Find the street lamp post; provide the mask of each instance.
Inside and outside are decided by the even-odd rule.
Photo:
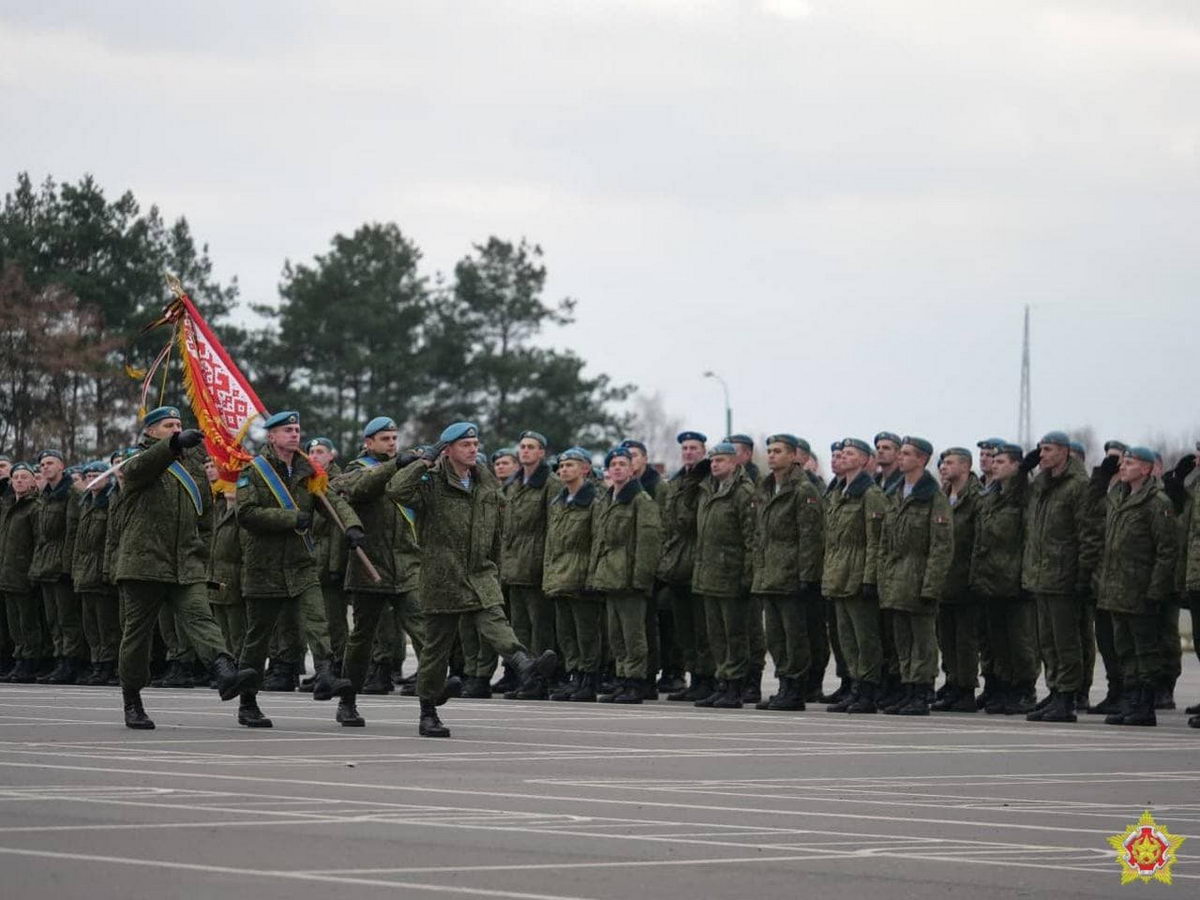
[[[703,377],[717,380],[723,389],[725,406],[725,436],[732,434],[732,414],[730,402],[728,385],[722,377],[710,370],[703,373]]]

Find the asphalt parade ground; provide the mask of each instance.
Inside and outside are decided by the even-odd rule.
[[[366,729],[342,729],[333,722],[334,703],[315,703],[308,694],[264,694],[259,699],[276,728],[251,731],[235,723],[236,701],[222,705],[210,690],[146,690],[143,697],[158,730],[136,733],[123,728],[118,689],[0,685],[0,896],[12,898],[280,898],[467,897],[626,900],[630,898],[930,898],[1196,896],[1200,888],[1200,731],[1187,728],[1182,706],[1200,701],[1200,664],[1189,654],[1177,693],[1180,710],[1160,713],[1158,728],[1117,728],[1085,715],[1078,725],[1044,725],[1004,716],[936,714],[928,718],[702,710],[664,701],[637,706],[489,700],[455,700],[442,709],[451,740],[422,739],[416,735],[417,703],[412,697],[361,698]],[[1125,830],[1146,809],[1183,842],[1170,884],[1120,885],[1120,867],[1106,837]]]

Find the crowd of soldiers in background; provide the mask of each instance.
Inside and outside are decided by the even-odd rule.
[[[354,701],[357,694],[420,693],[423,734],[448,735],[432,708],[450,696],[538,701],[639,703],[661,697],[702,707],[799,711],[816,702],[832,713],[926,715],[933,711],[1022,715],[1033,721],[1073,722],[1084,709],[1118,725],[1155,725],[1156,710],[1171,709],[1182,662],[1180,605],[1200,610],[1200,551],[1190,453],[1168,470],[1154,451],[1110,441],[1089,474],[1081,447],[1054,431],[1029,450],[997,438],[937,454],[927,440],[881,431],[871,443],[851,437],[831,445],[830,478],[821,477],[808,441],[782,432],[765,441],[766,472],[759,473],[750,436],[734,434],[713,445],[695,430],[679,434],[680,465],[669,477],[650,464],[642,441],[627,439],[598,460],[577,446],[549,456],[546,438],[535,431],[465,468],[448,465],[455,444],[479,445],[470,422],[450,427],[437,445],[398,453],[396,422],[381,416],[366,424],[361,449],[343,470],[331,440],[310,438],[300,456],[329,472],[340,517],[292,512],[271,483],[271,466],[226,486],[191,438],[179,446],[178,410],[163,407],[152,424],[174,421],[173,458],[202,466],[213,493],[196,506],[204,544],[202,582],[220,642],[195,638],[194,611],[166,601],[148,607],[157,627],[138,623],[136,642],[151,662],[151,686],[212,686],[241,696],[240,723],[267,728],[246,672],[270,657],[259,690],[310,691],[339,698],[338,723],[362,726]],[[111,465],[149,450],[153,438],[101,461],[71,467],[51,448],[27,464],[0,457],[0,679],[13,683],[129,685],[121,644],[132,639],[123,582],[139,581],[148,550],[121,569],[123,469],[98,479]],[[466,526],[494,567],[510,638],[472,614],[444,623],[449,606],[422,565],[438,564],[429,514],[415,500],[436,469],[468,491],[494,492],[498,505],[494,536]],[[257,490],[287,513],[286,527],[265,526],[244,507]],[[428,691],[400,673],[410,645],[426,675]],[[1103,698],[1089,706],[1098,649],[1107,685]],[[365,577],[353,558],[362,552],[383,570],[379,582]],[[299,436],[299,415],[272,416],[273,428]],[[267,460],[291,480],[292,455],[267,453]],[[138,700],[131,722],[128,690],[125,721],[132,727],[151,727]],[[779,686],[769,697],[761,689],[768,656]],[[310,568],[317,588],[294,582],[289,572]],[[488,608],[487,592],[471,582],[472,603]],[[826,694],[825,677],[832,659],[839,685]],[[273,529],[282,543],[268,547],[255,534]],[[305,649],[311,650],[317,673],[305,678]],[[1200,707],[1192,707],[1188,725],[1200,728]],[[437,651],[425,658],[437,620]],[[1048,691],[1039,701],[1034,688],[1041,676]],[[420,463],[430,473],[401,474]]]

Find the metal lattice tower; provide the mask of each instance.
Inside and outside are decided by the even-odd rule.
[[[1019,415],[1018,428],[1018,441],[1026,450],[1030,449],[1030,443],[1032,439],[1031,410],[1030,357],[1030,305],[1024,305],[1024,321]]]

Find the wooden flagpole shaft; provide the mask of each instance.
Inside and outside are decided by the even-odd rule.
[[[355,546],[354,551],[368,575],[376,584],[383,580],[363,549]],[[340,530],[345,533],[346,527],[325,495],[319,493],[314,495],[322,503],[327,514]]]

